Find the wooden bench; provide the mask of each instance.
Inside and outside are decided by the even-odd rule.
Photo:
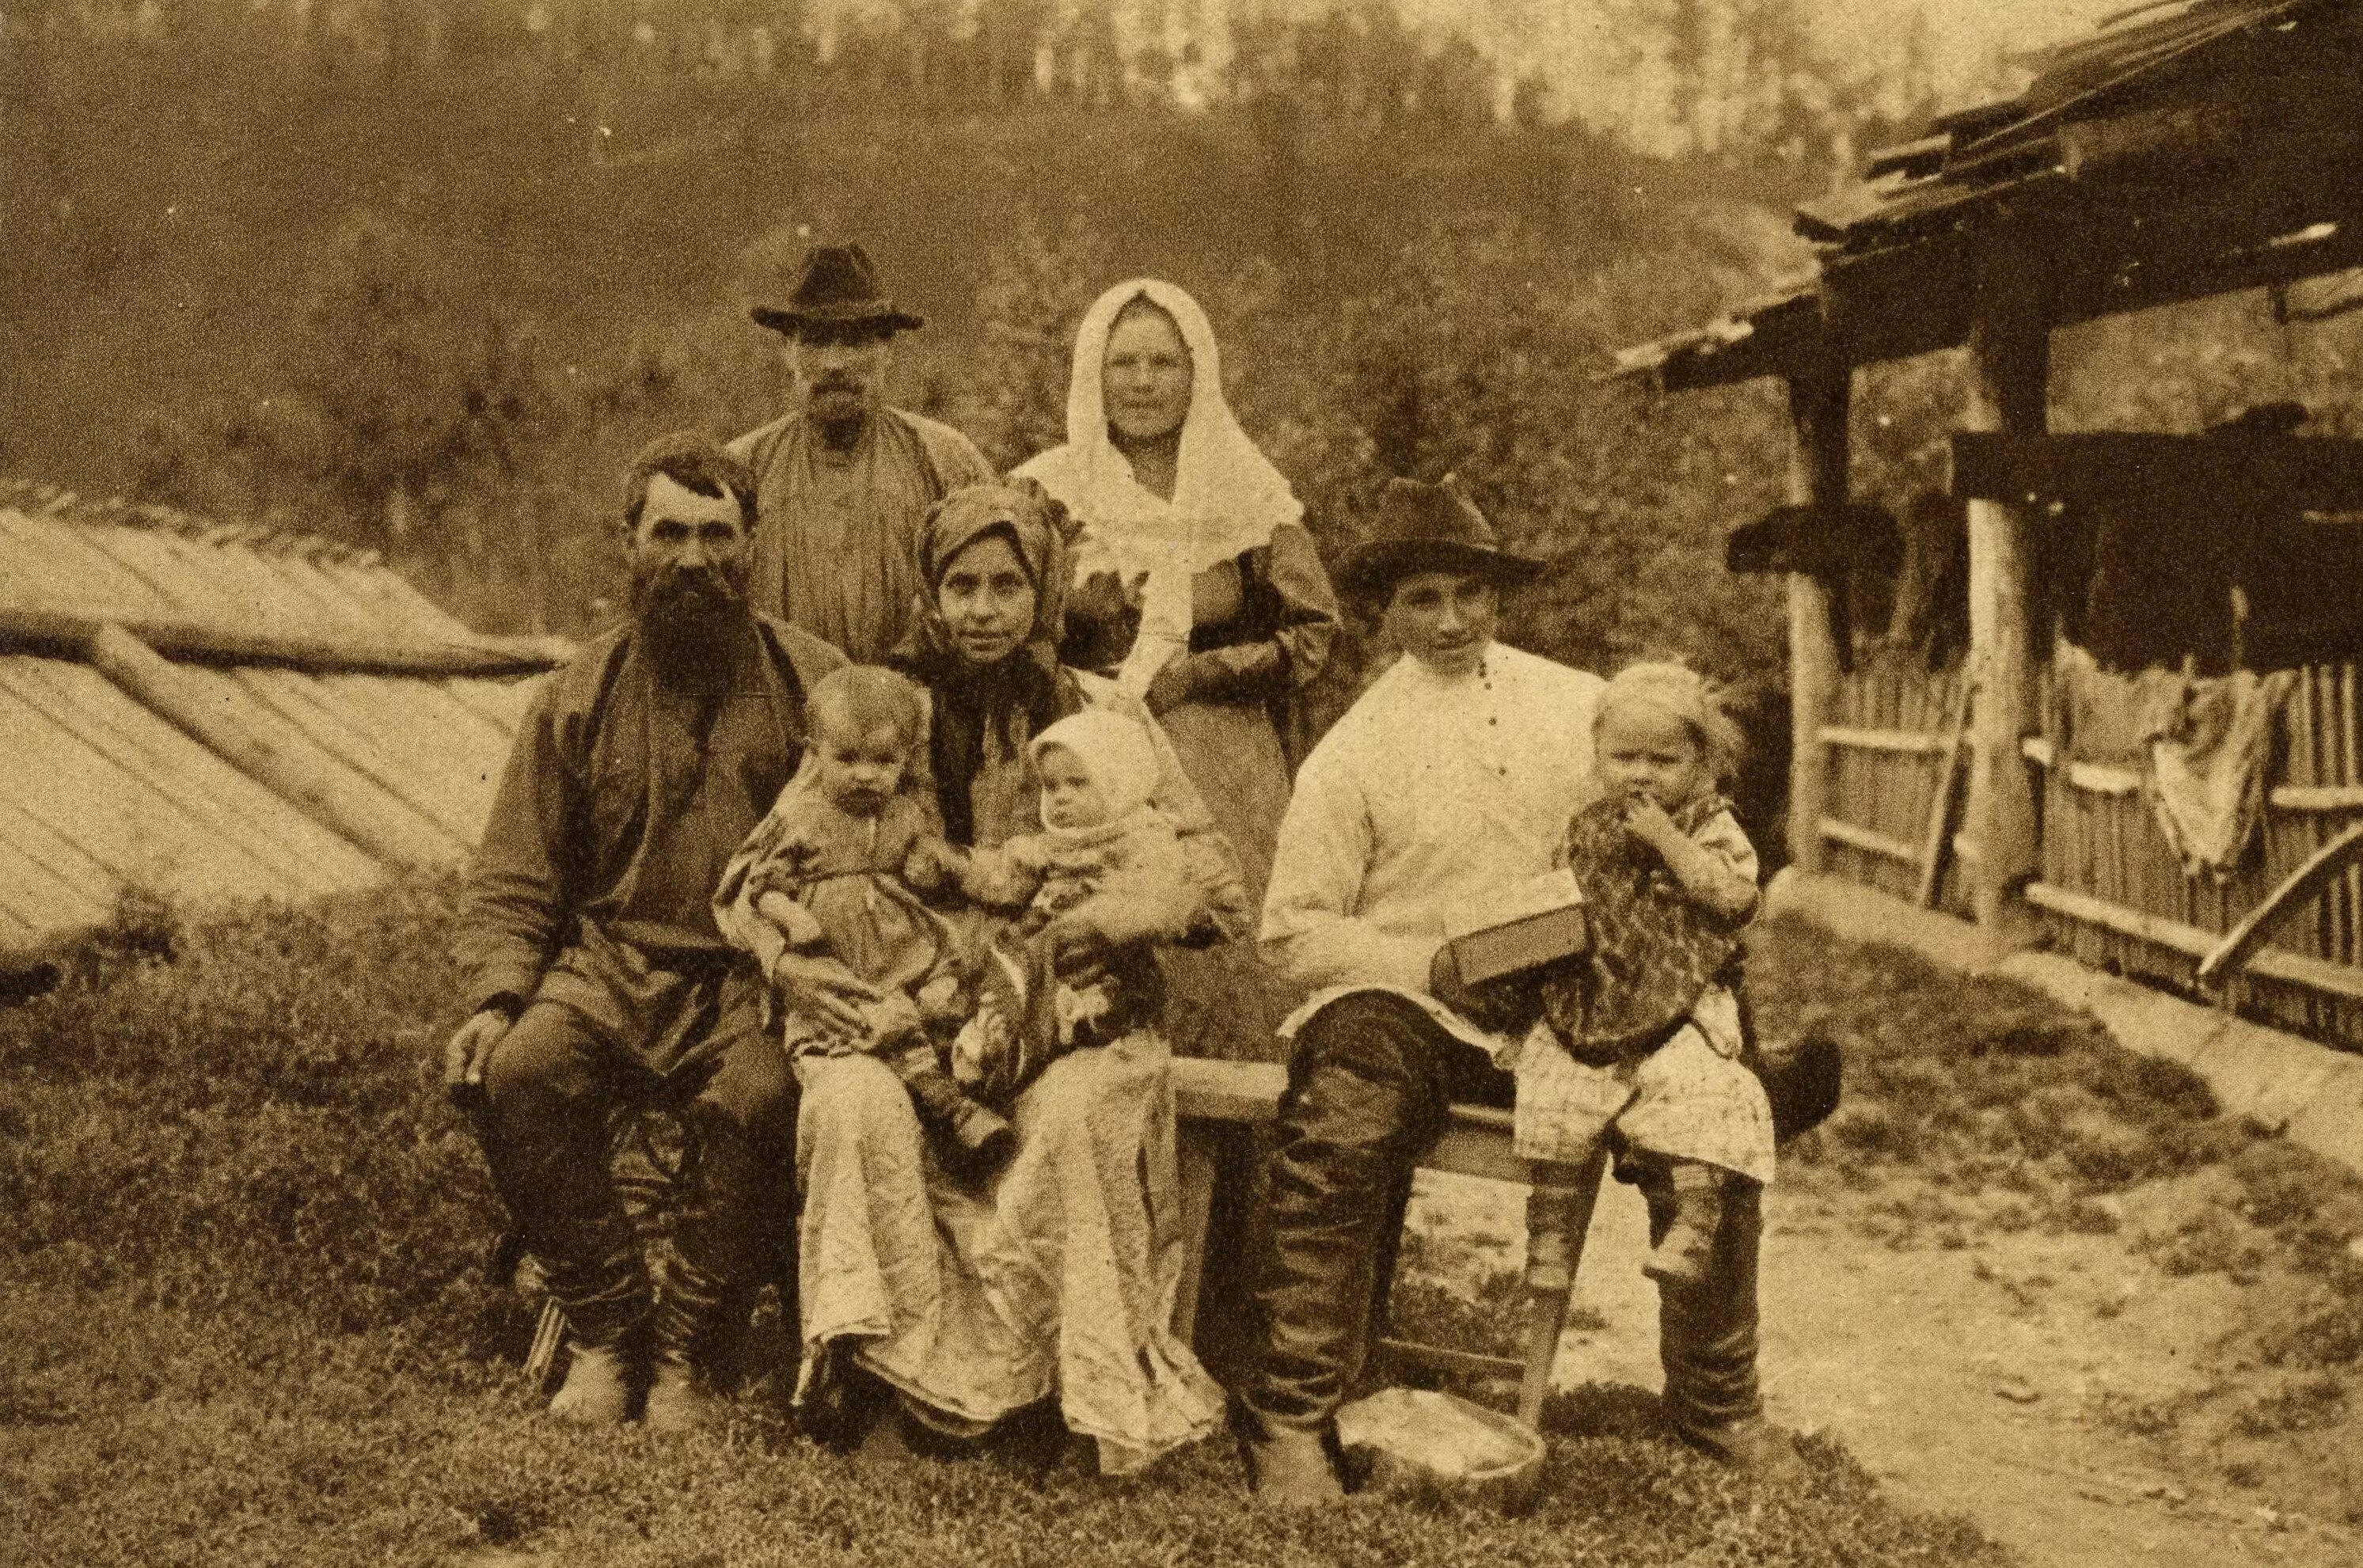
[[[1421,1167],[1527,1186],[1526,1327],[1523,1358],[1514,1359],[1395,1340],[1382,1342],[1381,1349],[1395,1358],[1464,1372],[1516,1376],[1519,1383],[1517,1416],[1529,1426],[1537,1425],[1558,1344],[1568,1317],[1577,1267],[1606,1163],[1604,1148],[1578,1165],[1530,1162],[1513,1154],[1510,1112],[1488,1107],[1455,1105],[1438,1142],[1419,1160]],[[1264,1126],[1275,1121],[1287,1074],[1281,1065],[1176,1057],[1171,1066],[1178,1110],[1180,1173],[1189,1260],[1177,1301],[1175,1329],[1185,1342],[1193,1338],[1225,1131]]]

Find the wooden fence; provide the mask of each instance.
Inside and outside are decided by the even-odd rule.
[[[2028,741],[2027,756],[2040,772],[2043,823],[2040,879],[2027,892],[2059,947],[2082,961],[2207,996],[2270,1022],[2346,1045],[2363,1047],[2363,863],[2352,858],[2349,830],[2363,823],[2363,769],[2358,763],[2357,670],[2352,664],[2302,668],[2281,708],[2278,760],[2271,769],[2260,837],[2231,878],[2186,877],[2161,829],[2137,768],[2060,759],[2048,738]],[[2286,915],[2268,927],[2263,916]]]
[[[2302,668],[2282,707],[2261,830],[2236,873],[2224,879],[2187,877],[2162,830],[2138,766],[2064,759],[2053,735],[2028,738],[2024,752],[2036,776],[2040,831],[2039,878],[2026,891],[2058,948],[2090,965],[2165,984],[2288,1029],[2363,1049],[2363,703],[2356,665]],[[1965,675],[1884,665],[1844,676],[1824,730],[1828,810],[1820,825],[1827,869],[1838,876],[1960,915],[1969,911],[1952,851],[1967,760],[1960,736]]]
[[[1952,840],[1959,808],[1964,764],[1962,695],[1966,679],[1959,668],[1932,674],[1914,665],[1862,666],[1842,679],[1819,738],[1825,751],[1828,812],[1818,826],[1830,871],[1927,906],[1967,913],[1966,893],[1953,869]]]

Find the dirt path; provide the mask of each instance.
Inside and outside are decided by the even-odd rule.
[[[2257,1563],[2341,1568],[2363,1562],[2363,1531],[2276,1511],[2211,1467],[2181,1463],[2122,1413],[2162,1409],[2208,1392],[2212,1352],[2235,1326],[2243,1289],[2220,1273],[2169,1278],[2117,1236],[2019,1233],[1980,1238],[1976,1248],[1893,1250],[1851,1231],[1847,1209],[1865,1198],[1774,1192],[1763,1260],[1764,1370],[1769,1411],[1787,1426],[1836,1438],[1903,1501],[1967,1515],[2039,1568],[2080,1568],[2116,1563],[2204,1568]],[[1561,1349],[1558,1378],[1657,1386],[1654,1292],[1638,1269],[1646,1222],[1636,1196],[1612,1185],[1603,1196],[1580,1278],[1579,1299],[1608,1326],[1571,1331]],[[1424,1174],[1419,1221],[1514,1263],[1522,1220],[1516,1190]]]

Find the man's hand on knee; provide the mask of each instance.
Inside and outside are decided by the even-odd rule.
[[[446,1094],[456,1101],[481,1094],[485,1063],[500,1039],[507,1032],[514,1021],[505,1008],[489,1007],[475,1013],[454,1032],[446,1045],[443,1083]]]

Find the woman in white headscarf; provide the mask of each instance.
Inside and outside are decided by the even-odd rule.
[[[1025,463],[1015,472],[1037,479],[1082,522],[1064,649],[1069,664],[1108,671],[1154,712],[1242,864],[1253,900],[1260,900],[1290,785],[1281,737],[1288,698],[1325,668],[1338,624],[1337,602],[1289,484],[1241,428],[1224,398],[1214,331],[1199,304],[1176,285],[1145,277],[1111,287],[1089,308],[1079,329],[1067,405],[1068,442]]]

